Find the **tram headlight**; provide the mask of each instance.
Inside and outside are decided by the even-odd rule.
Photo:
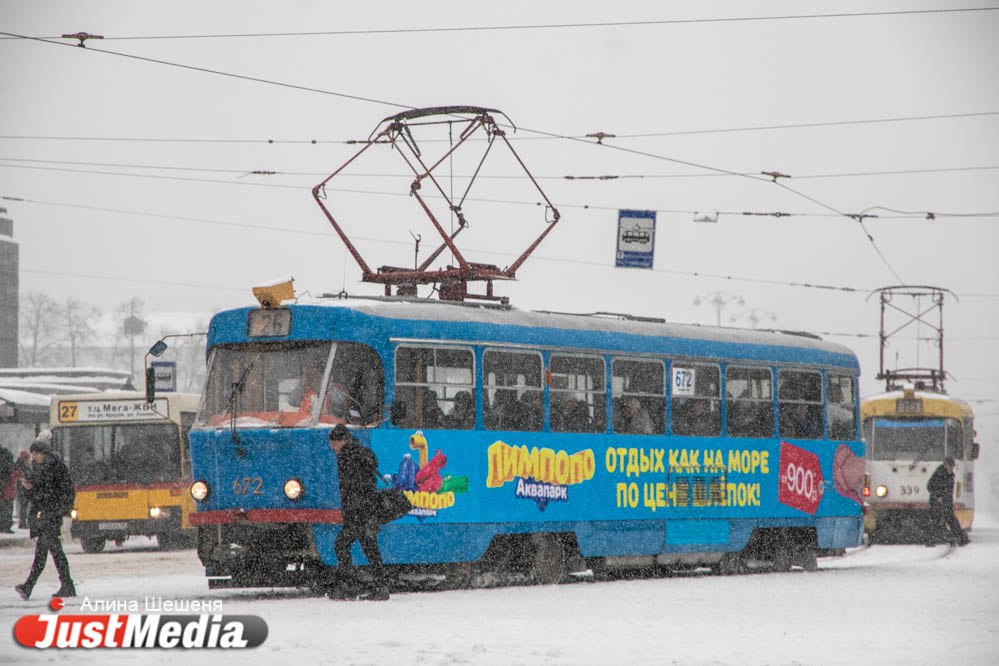
[[[72,509],[70,513],[70,516],[72,520],[76,520],[78,517],[78,513],[77,509]]]
[[[205,500],[208,496],[210,491],[208,484],[200,480],[193,483],[190,488],[190,493],[194,500],[201,502]]]
[[[304,493],[304,487],[300,480],[292,478],[288,480],[284,485],[284,492],[287,497],[292,500],[298,500]]]
[[[875,489],[875,495],[879,498],[883,498],[887,496],[888,490],[887,486],[883,485],[878,485]]]

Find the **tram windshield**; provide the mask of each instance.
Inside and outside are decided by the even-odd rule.
[[[960,422],[955,419],[918,419],[908,420],[878,418],[869,420],[866,424],[867,454],[868,458],[874,460],[941,460],[947,455],[960,456],[962,430]]]
[[[75,485],[95,485],[129,483],[155,483],[175,481],[181,477],[179,428],[174,423],[159,424],[130,424],[56,428],[53,434],[57,450],[68,451],[68,466]]]
[[[367,424],[380,418],[384,383],[382,366],[378,355],[369,346],[351,343],[308,342],[290,344],[283,342],[217,346],[212,350],[204,395],[195,427],[300,427],[323,423],[348,423]],[[335,352],[331,363],[331,350]]]

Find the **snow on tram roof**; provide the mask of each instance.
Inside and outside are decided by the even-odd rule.
[[[297,304],[330,307],[344,307],[369,315],[389,318],[511,325],[533,328],[548,328],[592,331],[734,343],[782,346],[824,351],[854,356],[853,350],[844,345],[823,340],[813,333],[706,326],[695,324],[685,324],[607,313],[581,314],[522,310],[512,307],[473,303],[456,303],[426,299],[343,297],[328,295],[306,303],[301,297]]]
[[[941,392],[918,390],[914,390],[912,397],[918,399],[944,401],[959,404],[971,409],[970,403],[960,398]],[[904,397],[904,390],[901,388],[889,391],[865,396],[861,396],[861,402],[888,399],[896,399]]]

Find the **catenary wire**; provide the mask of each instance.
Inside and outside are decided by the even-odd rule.
[[[572,23],[519,24],[488,26],[467,26],[412,28],[382,28],[327,31],[314,31],[194,34],[168,35],[106,36],[101,39],[122,41],[151,40],[250,38],[331,36],[468,32],[566,29],[625,27],[775,21],[851,18],[943,14],[995,11],[998,7],[971,7],[967,8],[947,8],[916,10],[895,10],[864,12],[854,12],[728,17],[582,22]],[[41,39],[58,39],[62,36],[54,36]]]
[[[63,165],[193,172],[238,174],[242,176],[253,175],[273,175],[326,177],[328,172],[285,171],[233,169],[147,164],[99,162],[67,160],[49,160],[0,156],[0,161],[39,164],[59,164]],[[999,165],[974,166],[847,172],[795,175],[795,180],[811,179],[859,177],[967,172],[997,170]],[[713,173],[707,174],[699,173],[677,174],[627,174],[583,175],[534,175],[535,180],[601,181],[633,179],[664,179],[718,177],[728,175]],[[412,173],[343,173],[338,177],[351,178],[412,178]],[[498,175],[478,174],[477,179],[500,180],[521,180],[523,175]],[[919,211],[897,211],[878,206],[863,210],[883,209],[892,212],[905,212],[911,215],[919,214]],[[452,174],[458,178],[468,178],[468,174]]]
[[[141,61],[170,66],[244,80],[357,100],[393,106],[397,108],[412,109],[416,107],[381,100],[286,83],[255,77],[234,74],[212,69],[188,65],[102,49],[88,49],[89,51],[120,56]],[[601,146],[696,168],[757,180],[766,180],[756,176],[747,175],[700,163],[598,142]],[[863,216],[856,218],[882,262],[900,282],[904,282],[888,261],[863,223]],[[829,205],[781,183],[774,177],[774,183],[801,197],[805,198],[823,207],[850,217]],[[73,46],[69,44],[10,33],[0,32],[3,35],[63,46]],[[583,141],[572,137],[534,129],[524,129],[540,135],[557,136],[574,141]],[[592,144],[591,140],[583,142]]]
[[[0,168],[11,168],[62,173],[73,173],[183,182],[279,189],[306,190],[312,187],[308,184],[299,185],[239,180],[226,180],[124,172],[103,171],[91,169],[77,169],[2,163],[5,158],[0,158]],[[835,211],[831,213],[808,213],[802,212],[737,210],[733,211],[701,209],[677,209],[655,208],[656,213],[690,215],[708,213],[730,217],[770,217],[781,219],[796,217],[807,218],[835,218],[846,217],[852,219],[857,217]],[[888,215],[859,215],[880,220],[921,220],[948,217],[975,218],[999,217],[999,212],[950,214],[927,211],[914,211],[906,214]],[[404,192],[348,188],[338,188],[326,187],[329,192],[402,198],[410,196]],[[469,197],[468,202],[487,203],[536,207],[542,204],[538,201]],[[617,211],[627,207],[619,205],[599,205],[562,202],[559,208],[593,211]],[[0,198],[14,201],[23,200],[13,195]],[[237,171],[244,176],[253,172]],[[438,198],[432,194],[429,198]]]
[[[850,120],[737,127],[733,128],[713,128],[642,133],[615,133],[614,139],[644,138],[723,133],[745,132],[843,126],[935,120],[945,120],[999,115],[999,110],[977,112]],[[365,141],[357,139],[279,139],[269,138],[247,139],[160,137],[138,137],[34,135],[0,135],[0,139],[14,140],[93,141],[124,142],[196,143],[245,144],[333,144],[356,145]],[[562,136],[509,136],[510,141],[548,140],[561,140]],[[421,143],[447,142],[447,139],[424,139]],[[587,135],[574,135],[574,138],[585,139]]]

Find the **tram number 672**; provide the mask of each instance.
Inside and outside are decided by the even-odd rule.
[[[245,495],[249,494],[258,495],[262,495],[262,487],[263,483],[262,478],[258,476],[252,477],[237,477],[233,482],[232,487],[235,495]]]

